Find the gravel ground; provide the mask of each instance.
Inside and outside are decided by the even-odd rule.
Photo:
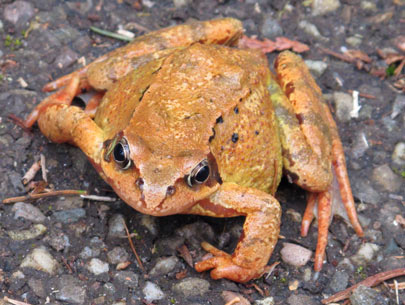
[[[317,228],[312,228],[307,238],[299,238],[300,218],[304,209],[305,193],[284,180],[276,196],[283,206],[281,234],[284,238],[278,244],[269,263],[281,261],[270,276],[244,285],[224,280],[212,281],[208,273],[198,274],[187,263],[184,249],[188,249],[194,262],[205,255],[199,245],[201,240],[209,241],[230,252],[238,239],[243,219],[215,219],[192,216],[151,217],[137,213],[119,200],[109,204],[84,200],[77,197],[41,199],[35,202],[0,205],[0,295],[34,304],[225,304],[231,292],[238,293],[252,304],[319,304],[322,299],[376,273],[405,266],[405,236],[404,232],[405,202],[405,96],[392,85],[398,80],[392,77],[382,80],[351,64],[323,53],[321,46],[340,53],[348,49],[362,50],[370,56],[372,63],[365,65],[386,68],[386,64],[377,54],[377,49],[401,53],[396,47],[399,35],[405,33],[405,8],[403,0],[336,0],[320,1],[210,0],[202,1],[182,0],[164,1],[104,0],[70,1],[48,0],[16,1],[0,0],[0,199],[25,194],[21,178],[41,152],[46,158],[49,182],[57,189],[84,189],[93,194],[115,196],[76,147],[49,143],[36,127],[29,133],[14,125],[8,118],[9,113],[24,117],[45,95],[40,88],[49,81],[79,68],[84,60],[88,63],[101,54],[125,43],[92,33],[88,27],[93,26],[114,31],[121,27],[137,34],[186,21],[191,18],[201,20],[227,16],[236,17],[243,21],[247,34],[272,39],[280,35],[309,44],[311,50],[303,54],[334,112],[346,153],[349,172],[361,222],[366,232],[366,238],[361,240],[355,236],[353,230],[340,219],[335,218],[331,226],[326,262],[317,282],[313,280],[312,260],[300,267],[292,266],[280,251],[284,242],[294,243],[313,251],[316,244]],[[381,284],[377,289],[359,288],[350,297],[351,304],[405,304],[405,291],[400,289],[397,303],[395,291]],[[145,269],[144,274],[136,262],[125,234],[123,221],[135,235],[134,242]],[[353,102],[349,90],[356,90],[376,97],[359,99],[360,108],[358,118],[351,117]]]

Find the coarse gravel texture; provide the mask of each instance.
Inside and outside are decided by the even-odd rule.
[[[405,266],[405,231],[398,214],[405,218],[405,133],[404,94],[393,88],[393,77],[382,80],[350,64],[322,53],[320,46],[338,52],[348,49],[360,49],[371,57],[374,65],[384,67],[385,63],[377,54],[377,48],[400,52],[394,47],[399,35],[405,33],[405,7],[402,0],[315,0],[311,1],[217,0],[194,1],[190,0],[157,1],[113,0],[62,1],[58,0],[0,1],[0,200],[25,193],[21,178],[41,153],[45,156],[49,181],[55,189],[83,189],[92,194],[115,196],[78,149],[69,145],[49,143],[35,126],[31,132],[26,132],[7,118],[10,113],[24,118],[45,95],[40,89],[47,82],[70,72],[93,60],[100,55],[126,43],[98,35],[89,30],[90,25],[116,32],[120,27],[140,35],[147,31],[185,22],[190,19],[203,20],[226,16],[235,17],[243,21],[247,35],[272,39],[280,35],[306,43],[311,49],[302,55],[309,65],[334,113],[344,146],[354,195],[366,237],[362,241],[342,219],[335,218],[331,226],[325,265],[317,281],[313,280],[313,260],[297,268],[281,260],[282,241],[278,244],[268,264],[281,261],[271,275],[246,284],[239,284],[224,280],[211,280],[208,272],[200,274],[190,267],[178,249],[185,244],[194,263],[205,254],[198,244],[204,239],[231,253],[239,237],[244,219],[220,219],[183,215],[158,218],[140,214],[119,200],[112,203],[88,201],[76,197],[43,199],[25,204],[0,205],[0,295],[35,304],[224,304],[223,291],[237,292],[254,304],[319,304],[322,299],[373,274]],[[297,244],[311,251],[315,250],[317,233],[313,226],[307,238],[300,238],[300,216],[304,210],[305,192],[283,180],[276,195],[283,208],[281,234],[285,242]],[[383,285],[377,289],[359,288],[351,297],[352,304],[397,304],[394,291]],[[360,97],[359,118],[351,118],[352,96],[349,89],[376,96],[375,99]],[[140,270],[125,234],[124,221],[127,225],[146,272]],[[399,290],[399,304],[405,304],[405,291]],[[269,54],[269,62],[273,62],[276,54]],[[39,172],[34,180],[42,180]]]

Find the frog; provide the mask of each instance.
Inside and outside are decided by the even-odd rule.
[[[243,283],[259,277],[269,270],[267,265],[278,240],[281,223],[281,205],[274,195],[283,175],[308,192],[308,199],[302,222],[301,233],[305,237],[314,218],[318,214],[318,238],[313,267],[318,273],[322,268],[327,242],[328,229],[334,210],[334,184],[353,229],[360,237],[364,234],[358,218],[348,176],[343,149],[336,125],[328,105],[322,98],[322,93],[302,59],[291,51],[284,51],[277,55],[272,73],[266,56],[260,51],[247,48],[238,44],[244,32],[241,22],[231,17],[206,21],[195,21],[158,30],[135,38],[131,43],[107,53],[85,66],[44,86],[45,92],[56,91],[36,106],[22,123],[28,129],[37,122],[42,133],[50,140],[57,143],[69,143],[80,148],[97,171],[123,201],[141,213],[157,216],[180,214],[191,214],[215,217],[245,217],[242,233],[232,255],[206,242],[200,246],[211,255],[195,264],[197,272],[209,271],[213,279],[223,278]],[[84,108],[72,104],[74,98],[84,92],[94,92],[93,96]]]

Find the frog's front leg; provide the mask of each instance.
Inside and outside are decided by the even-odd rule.
[[[91,109],[84,110],[75,106],[69,106],[79,90],[79,79],[78,75],[74,75],[68,84],[57,92],[49,96],[45,99],[34,109],[23,123],[27,127],[31,127],[37,120],[41,132],[49,139],[54,142],[59,143],[67,142],[77,146],[88,156],[93,163],[99,163],[100,154],[103,144],[103,135],[101,130],[98,126],[92,119],[93,111],[102,95],[96,95],[92,100],[91,105]]]
[[[206,243],[201,244],[205,250],[214,255],[214,257],[197,263],[195,266],[196,270],[200,272],[211,269],[211,277],[214,279],[225,278],[239,282],[246,282],[250,280],[261,276],[265,271],[265,267],[272,253],[278,238],[280,228],[281,210],[279,203],[273,196],[269,194],[256,189],[244,187],[231,183],[223,183],[217,192],[216,192],[207,199],[200,202],[192,208],[187,213],[203,215],[215,217],[223,217],[246,216],[242,234],[235,250],[232,255],[225,253]]]

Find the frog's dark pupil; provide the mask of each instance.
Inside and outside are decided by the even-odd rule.
[[[208,165],[204,165],[206,166],[201,167],[198,171],[194,178],[197,182],[201,183],[207,180],[209,176],[210,172],[209,166]]]
[[[118,143],[115,147],[113,152],[114,156],[114,159],[118,162],[124,162],[125,160],[125,153],[123,145],[120,143]]]

